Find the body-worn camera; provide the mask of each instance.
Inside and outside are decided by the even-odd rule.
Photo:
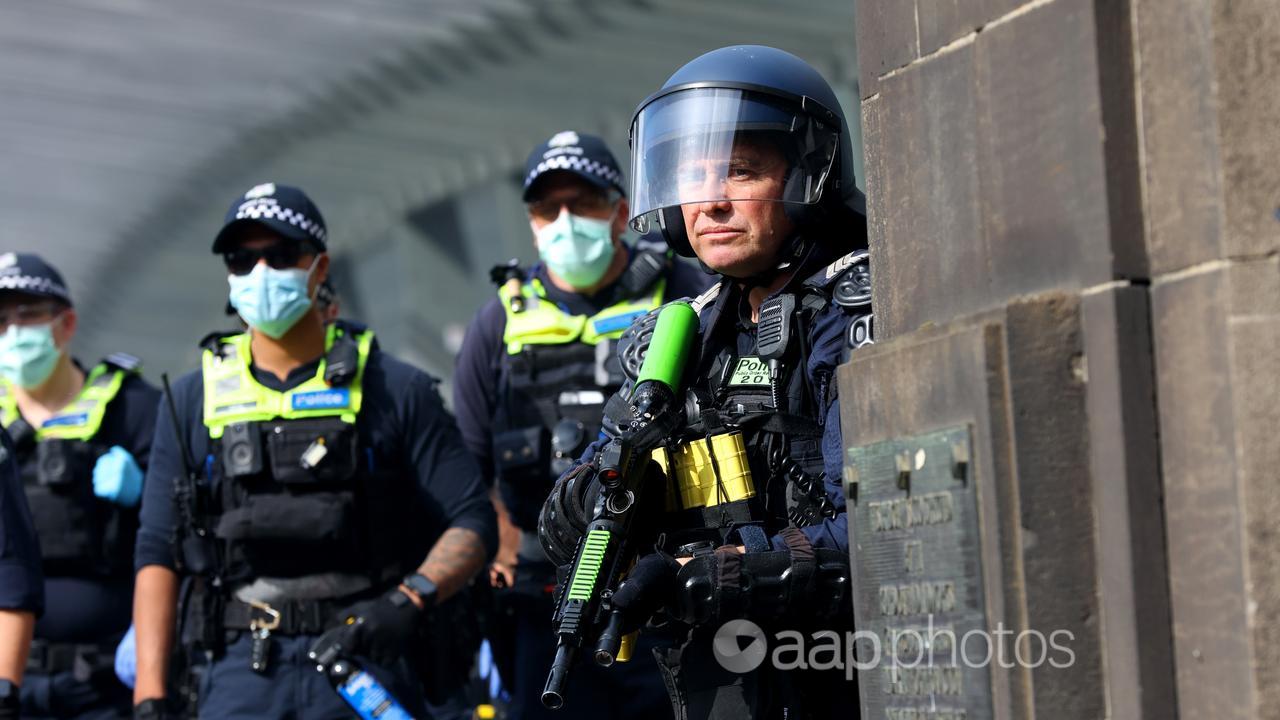
[[[37,443],[36,448],[37,481],[40,485],[58,489],[68,488],[78,479],[91,475],[96,453],[93,447],[81,441],[60,439],[52,439]]]
[[[227,425],[221,441],[222,458],[224,473],[228,479],[260,474],[263,468],[262,445],[258,422],[241,422]]]

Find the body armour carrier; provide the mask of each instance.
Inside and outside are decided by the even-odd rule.
[[[541,281],[505,282],[498,291],[507,319],[504,333],[503,380],[494,421],[494,447],[495,469],[503,484],[504,499],[516,525],[530,531],[536,529],[538,512],[555,479],[573,465],[589,443],[596,439],[606,400],[621,386],[624,376],[618,364],[617,340],[633,321],[661,304],[666,282],[662,275],[668,264],[663,254],[640,252],[618,285],[622,299],[593,316],[570,315],[546,298]]]
[[[218,478],[212,498],[212,517],[200,519],[222,547],[221,575],[231,583],[261,576],[288,578],[327,572],[364,574],[381,585],[405,572],[405,552],[414,550],[394,529],[404,527],[392,477],[374,466],[374,454],[360,442],[355,422],[362,406],[362,378],[374,341],[372,332],[339,323],[329,326],[325,354],[314,377],[284,393],[264,387],[255,380],[250,369],[250,334],[214,337],[206,342],[202,365],[204,396],[203,420],[211,440],[211,455],[206,465],[206,475]]]
[[[691,388],[685,442],[666,450],[672,483],[668,510],[674,512],[668,538],[673,550],[686,543],[758,542],[788,526],[804,527],[836,516],[838,510],[827,496],[821,443],[825,418],[822,410],[835,400],[834,370],[854,349],[871,343],[870,271],[867,252],[859,251],[840,258],[803,282],[794,292],[773,295],[759,307],[755,348],[747,349],[736,346],[740,308],[730,302],[741,294],[720,297],[721,286],[714,287],[694,302],[697,309],[711,305],[710,313],[704,317],[703,345]],[[830,354],[829,363],[808,378],[804,363],[812,365],[818,353]],[[754,524],[762,532],[735,532]],[[831,337],[840,336],[840,347],[832,347]],[[816,338],[824,342],[821,348],[810,347]]]
[[[0,419],[13,438],[22,472],[22,478],[40,544],[45,575],[59,577],[131,577],[133,548],[137,525],[137,510],[124,508],[94,495],[93,472],[97,459],[110,448],[95,441],[110,403],[117,395],[127,375],[137,370],[137,359],[117,353],[90,370],[78,399],[34,429],[21,418],[13,395],[7,383],[0,386]]]

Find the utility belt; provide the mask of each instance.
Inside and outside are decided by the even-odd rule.
[[[318,635],[335,624],[336,616],[341,609],[355,601],[348,599],[343,601],[327,600],[288,600],[269,603],[255,601],[247,602],[229,598],[223,611],[223,627],[227,630],[268,630],[273,634],[292,636],[297,635]]]
[[[26,667],[26,673],[48,675],[71,672],[79,682],[89,682],[105,670],[113,669],[116,643],[94,643],[86,644],[49,642],[41,639],[36,639],[32,641]]]

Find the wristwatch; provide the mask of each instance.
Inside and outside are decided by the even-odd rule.
[[[132,716],[134,720],[163,720],[166,716],[166,709],[165,700],[161,698],[151,698],[142,701],[134,706]]]
[[[17,710],[20,706],[20,689],[18,685],[10,680],[4,679],[0,679],[0,710]]]
[[[403,578],[402,584],[412,592],[420,599],[424,610],[428,610],[435,606],[438,592],[436,584],[428,578],[418,573],[410,573]]]

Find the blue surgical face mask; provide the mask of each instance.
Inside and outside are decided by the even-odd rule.
[[[571,214],[564,207],[558,218],[540,229],[534,228],[540,257],[550,270],[575,288],[584,289],[592,287],[598,283],[607,271],[614,257],[615,251],[612,235],[613,216],[606,220],[587,218]]]
[[[308,287],[311,274],[319,257],[308,270],[294,268],[277,270],[264,263],[257,264],[250,273],[242,276],[228,275],[230,302],[240,316],[248,325],[272,338],[281,338],[313,306]]]
[[[25,389],[37,388],[47,380],[56,366],[60,355],[52,334],[52,323],[26,326],[11,325],[0,338],[0,376]]]

